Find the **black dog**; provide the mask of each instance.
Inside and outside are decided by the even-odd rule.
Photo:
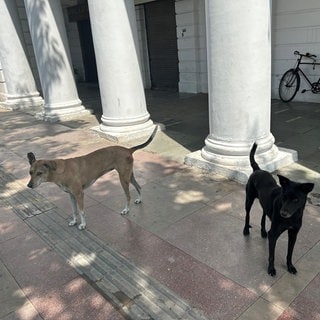
[[[314,183],[300,183],[294,182],[282,176],[278,175],[281,187],[278,186],[271,174],[260,169],[254,158],[254,155],[258,145],[255,142],[250,153],[250,164],[254,171],[249,178],[246,187],[246,197],[245,208],[246,212],[245,225],[243,232],[244,235],[249,235],[251,227],[249,223],[250,217],[250,210],[255,198],[258,198],[263,210],[263,215],[261,221],[261,236],[265,239],[268,235],[269,243],[269,257],[268,274],[272,276],[276,276],[276,270],[274,266],[274,255],[276,242],[280,235],[286,230],[288,230],[287,268],[290,273],[295,274],[298,272],[292,263],[292,255],[297,236],[302,224],[303,211],[307,200],[307,195],[314,187]],[[265,226],[266,215],[271,219],[271,228],[267,234]]]

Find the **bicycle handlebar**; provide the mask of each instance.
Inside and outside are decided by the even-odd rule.
[[[317,58],[317,56],[309,53],[308,52],[305,54],[303,54],[298,51],[294,51],[294,55],[300,55],[302,57],[306,57],[311,59],[314,60],[314,58]]]

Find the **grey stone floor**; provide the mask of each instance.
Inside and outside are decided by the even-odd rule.
[[[129,265],[143,273],[145,283],[158,283],[164,291],[173,293],[172,300],[165,303],[166,308],[181,302],[199,317],[210,319],[311,319],[318,320],[320,316],[319,298],[320,220],[320,162],[320,105],[299,103],[283,104],[278,101],[272,101],[272,131],[279,146],[297,150],[299,154],[299,161],[291,166],[281,168],[280,172],[292,179],[316,182],[316,187],[310,196],[305,212],[303,227],[299,234],[293,259],[299,273],[294,276],[286,272],[285,261],[287,241],[285,234],[280,238],[276,250],[277,277],[273,278],[267,275],[267,242],[260,238],[260,225],[261,210],[257,202],[254,206],[252,216],[253,227],[250,237],[243,237],[242,232],[244,221],[244,186],[198,169],[186,167],[182,162],[185,155],[202,147],[207,133],[207,95],[181,95],[173,93],[147,92],[148,109],[153,120],[167,124],[167,130],[159,133],[146,150],[135,152],[135,174],[143,190],[143,204],[132,206],[129,216],[124,217],[119,214],[125,199],[115,172],[101,178],[86,192],[85,203],[87,218],[87,230],[83,232],[66,226],[70,215],[69,197],[54,185],[45,184],[35,190],[27,190],[28,172],[27,152],[32,151],[40,158],[67,157],[86,153],[111,144],[89,129],[98,123],[99,104],[96,88],[92,87],[82,100],[95,110],[95,115],[62,123],[49,124],[34,119],[33,115],[17,111],[0,110],[1,124],[0,162],[3,179],[0,190],[0,202],[2,209],[0,217],[0,274],[4,285],[0,290],[0,319],[121,319],[132,316],[133,307],[139,308],[153,319],[164,319],[164,307],[145,304],[146,294],[155,294],[138,286],[124,293],[125,287],[99,287],[103,278],[94,269],[108,252],[113,252]],[[105,266],[102,271],[112,278],[112,271]],[[128,273],[131,280],[135,273]],[[99,247],[92,245],[99,242]]]

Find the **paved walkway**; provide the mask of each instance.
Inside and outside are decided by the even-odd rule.
[[[242,232],[244,221],[244,186],[215,175],[184,166],[182,162],[184,155],[201,147],[207,131],[206,95],[178,95],[147,92],[149,108],[153,120],[167,124],[167,130],[159,133],[147,149],[135,152],[135,175],[143,189],[143,204],[132,206],[129,216],[124,217],[119,214],[125,199],[115,172],[101,178],[86,192],[85,203],[87,218],[87,230],[81,231],[67,226],[70,215],[69,197],[55,185],[45,184],[34,190],[26,188],[29,167],[26,155],[30,150],[40,158],[68,157],[86,153],[110,144],[89,128],[98,123],[94,115],[68,122],[51,124],[35,120],[32,115],[16,111],[0,110],[0,181],[0,281],[0,319],[239,319],[295,320],[302,319],[320,320],[320,278],[319,271],[320,249],[320,148],[320,105],[295,103],[285,105],[274,100],[272,110],[272,129],[278,145],[298,150],[300,159],[298,163],[281,169],[281,173],[299,181],[314,181],[317,187],[310,196],[305,212],[303,228],[299,234],[293,259],[299,273],[295,276],[286,272],[285,261],[287,241],[285,234],[278,241],[276,255],[277,276],[273,278],[267,275],[267,241],[260,238],[260,225],[261,210],[257,202],[253,208],[251,237],[243,237]],[[87,101],[98,114],[99,107],[93,87],[91,96],[86,92]]]

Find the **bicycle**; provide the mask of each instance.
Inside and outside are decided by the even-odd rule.
[[[298,51],[294,51],[294,55],[298,55],[297,61],[295,67],[288,70],[284,73],[280,81],[279,88],[279,95],[280,99],[284,102],[289,102],[293,99],[300,88],[301,79],[300,74],[302,75],[310,86],[310,90],[304,89],[300,93],[304,93],[307,91],[311,91],[312,93],[319,94],[320,92],[320,77],[317,82],[311,82],[307,75],[304,73],[300,67],[300,65],[312,65],[314,70],[316,65],[320,65],[320,63],[317,63],[316,60],[317,56],[309,53],[303,54]],[[308,62],[302,61],[303,58],[307,58],[312,60],[312,62]]]

